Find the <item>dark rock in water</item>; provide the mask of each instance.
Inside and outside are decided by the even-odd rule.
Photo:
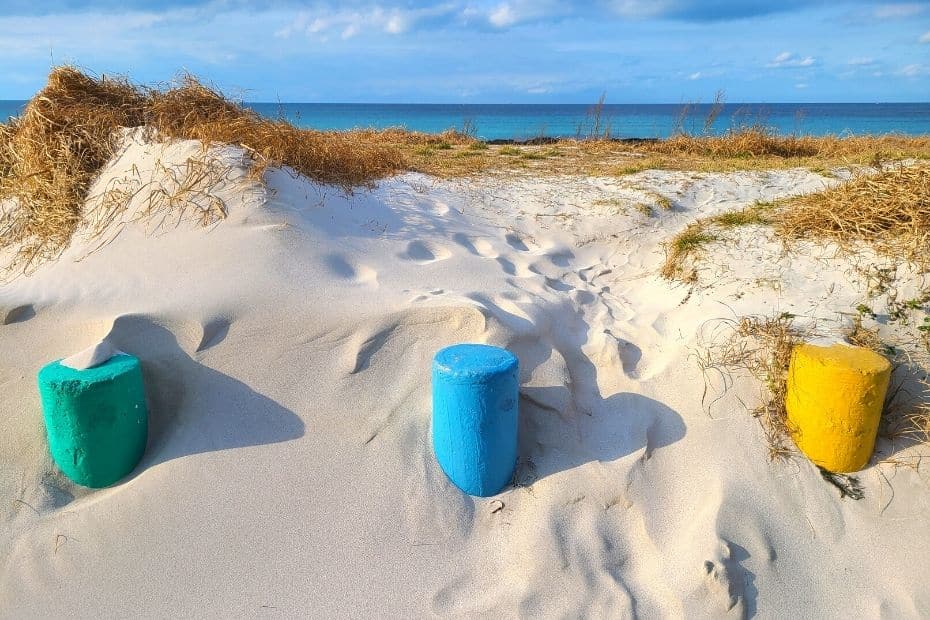
[[[568,139],[572,139],[572,136],[564,137],[540,136],[524,140],[506,139],[496,139],[484,141],[486,144],[497,146],[504,145],[527,146],[549,145],[557,143],[561,140]],[[660,142],[660,138],[611,138],[607,141],[635,145]],[[590,138],[578,138],[581,140],[586,140]]]

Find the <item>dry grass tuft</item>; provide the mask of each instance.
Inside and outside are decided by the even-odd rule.
[[[769,211],[773,205],[769,203],[757,203],[745,208],[700,219],[692,223],[666,243],[666,259],[659,273],[664,279],[691,282],[696,281],[696,269],[694,264],[705,245],[722,239],[721,232],[726,229],[750,225],[761,225],[770,223]]]
[[[854,316],[852,324],[845,334],[846,341],[855,346],[863,347],[882,354],[887,354],[888,351],[882,340],[877,328],[873,328],[866,327],[863,323],[863,316],[861,313]]]
[[[162,91],[135,86],[124,79],[93,78],[72,67],[58,67],[50,73],[47,85],[28,103],[23,115],[0,128],[0,199],[13,199],[15,205],[0,212],[0,247],[16,246],[18,252],[11,267],[27,271],[33,266],[60,253],[81,221],[84,200],[90,183],[113,154],[118,128],[147,126],[162,137],[200,140],[208,145],[216,143],[238,144],[248,150],[256,161],[257,175],[267,165],[285,165],[313,179],[351,189],[405,168],[406,158],[394,143],[396,132],[325,132],[298,129],[285,122],[266,120],[234,103],[190,76],[184,76],[179,86]]]
[[[689,225],[666,243],[666,258],[660,271],[662,278],[688,283],[696,281],[697,275],[695,263],[705,245],[722,239],[721,232],[725,229],[749,225],[762,225],[770,223],[771,213],[774,204],[758,202],[741,210],[726,212],[697,220]]]
[[[738,320],[723,319],[714,322],[716,326],[710,341],[705,343],[698,361],[708,387],[714,372],[724,379],[724,392],[730,386],[734,373],[746,373],[758,381],[760,388],[759,405],[749,410],[761,423],[769,449],[769,458],[786,457],[796,452],[790,437],[785,405],[787,378],[792,352],[796,345],[815,336],[814,329],[795,326],[793,314],[783,313],[775,317],[757,316],[743,317]],[[905,448],[918,444],[930,444],[930,381],[925,363],[919,363],[905,351],[912,342],[899,342],[893,347],[880,337],[877,329],[863,326],[861,314],[844,336],[851,344],[868,348],[890,358],[895,367],[892,384],[883,408],[881,435],[892,442],[891,449]]]
[[[926,268],[930,262],[930,166],[920,163],[909,166],[901,165],[873,174],[864,173],[824,191],[783,201],[777,204],[757,204],[745,209],[698,220],[669,242],[671,249],[661,272],[664,278],[689,281],[691,271],[685,266],[694,260],[703,242],[719,238],[714,233],[717,229],[746,225],[772,225],[776,234],[786,241],[812,240],[833,242],[845,251],[854,252],[862,246],[868,246],[885,256]]]
[[[819,164],[846,165],[866,165],[909,158],[930,158],[930,136],[908,136],[892,134],[877,136],[809,136],[781,135],[759,125],[736,130],[719,136],[679,134],[667,140],[646,143],[638,147],[644,151],[686,159],[709,160],[718,162],[722,169],[732,169],[741,159],[751,163],[749,167],[757,170],[759,166],[777,168],[789,165],[812,167]]]
[[[82,203],[88,187],[97,172],[113,154],[115,128],[142,125],[145,94],[124,80],[93,79],[72,68],[62,67],[51,72],[47,86],[28,103],[23,115],[4,128],[0,198],[13,198],[17,206],[0,215],[0,246],[20,244],[16,265],[26,269],[36,262],[56,255],[67,243],[82,217]]]
[[[657,142],[648,149],[653,152],[668,154],[679,154],[686,153],[705,157],[728,158],[750,158],[768,156],[787,158],[809,157],[819,155],[823,150],[823,139],[792,136],[781,136],[762,128],[748,128],[720,136],[678,134],[664,141]]]
[[[775,222],[777,233],[789,240],[812,239],[830,240],[845,248],[865,242],[886,255],[900,257],[918,264],[927,264],[927,250],[930,246],[930,166],[919,165],[906,167],[902,166],[873,175],[861,175],[826,191],[796,199],[781,209]]]
[[[390,144],[396,132],[379,133],[367,131],[345,132],[327,132],[299,129],[284,121],[266,119],[228,100],[219,92],[204,85],[191,76],[184,76],[179,86],[165,91],[151,91],[146,102],[146,123],[165,137],[200,140],[206,144],[232,144],[244,147],[258,160],[260,168],[269,165],[285,165],[314,180],[340,186],[346,189],[366,184],[405,168],[405,161],[402,153]]]
[[[694,282],[698,278],[693,262],[704,246],[717,240],[717,236],[709,232],[702,220],[692,223],[666,243],[666,259],[660,271],[662,277],[669,280],[678,280],[684,282]]]
[[[796,451],[791,440],[785,405],[787,378],[792,352],[795,346],[816,336],[814,326],[800,327],[795,324],[793,314],[783,313],[776,316],[747,316],[737,320],[721,319],[710,322],[711,330],[708,338],[703,336],[698,362],[705,378],[705,399],[715,376],[723,380],[723,394],[731,387],[735,375],[745,373],[759,382],[759,404],[749,411],[761,421],[771,458],[789,456]],[[880,334],[879,325],[867,326],[862,322],[869,315],[859,312],[843,336],[850,344],[871,349],[888,358],[894,366],[891,385],[883,407],[880,435],[891,443],[879,447],[880,463],[912,466],[922,458],[922,452],[900,452],[916,445],[930,446],[930,348],[921,353],[921,344],[912,331],[899,332],[888,339]]]
[[[775,317],[755,316],[743,317],[736,321],[725,319],[721,320],[726,334],[723,339],[708,346],[698,361],[707,382],[712,371],[718,372],[726,379],[734,372],[745,372],[760,382],[760,404],[751,410],[751,414],[760,421],[769,447],[769,458],[785,457],[792,453],[793,447],[788,430],[787,414],[785,408],[786,382],[792,351],[802,339],[802,334],[793,322],[794,316],[786,312]]]

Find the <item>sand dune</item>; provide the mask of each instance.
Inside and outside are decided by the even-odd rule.
[[[233,147],[207,149],[195,142],[153,144],[133,132],[92,189],[87,208],[101,209],[59,260],[0,287],[0,391],[0,598],[5,616],[29,616],[370,616],[747,617],[918,617],[930,607],[924,575],[930,567],[928,491],[917,471],[874,465],[862,473],[865,500],[843,500],[807,461],[769,462],[760,426],[744,410],[759,394],[753,381],[741,378],[707,410],[704,379],[691,357],[716,318],[791,311],[829,334],[841,329],[867,283],[828,246],[789,255],[764,229],[749,227],[701,263],[701,285],[689,288],[658,279],[665,239],[697,218],[835,183],[807,170],[702,174],[649,171],[623,178],[491,176],[450,182],[407,173],[348,196],[282,169],[267,170],[264,185],[249,177],[245,154]],[[141,357],[151,405],[151,439],[141,466],[123,483],[98,492],[76,487],[57,474],[48,456],[34,376],[44,363],[82,350],[108,335],[114,347]],[[447,481],[431,454],[428,367],[436,349],[463,340],[508,346],[521,360],[520,457],[514,485],[490,500],[465,496]],[[176,193],[192,161],[205,162],[210,182],[189,190],[175,218],[148,212],[155,187]],[[99,236],[113,188],[137,193]],[[229,216],[205,228],[191,224],[221,204]],[[653,218],[635,210],[642,203],[654,204]]]

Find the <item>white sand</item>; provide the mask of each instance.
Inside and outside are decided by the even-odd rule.
[[[115,356],[124,353],[116,349],[108,340],[104,339],[99,342],[95,343],[79,352],[65,358],[61,360],[61,365],[67,367],[78,370],[84,370],[96,367],[108,361]]]
[[[267,173],[267,190],[247,179],[239,150],[211,150],[212,159],[233,169],[209,194],[225,201],[230,217],[207,230],[189,222],[132,221],[144,207],[143,191],[104,239],[78,239],[60,260],[0,287],[0,431],[0,616],[165,617],[410,617],[437,616],[664,617],[916,617],[930,612],[930,490],[914,470],[875,464],[861,473],[866,499],[844,501],[808,462],[770,463],[760,426],[744,410],[759,394],[756,383],[742,378],[708,410],[702,403],[705,383],[693,357],[714,318],[789,311],[834,333],[865,294],[865,281],[827,247],[787,255],[765,229],[749,228],[735,242],[717,245],[693,291],[658,279],[663,240],[698,217],[821,187],[830,181],[804,170],[704,175],[650,171],[624,178],[503,178],[448,182],[408,173],[350,197],[276,169]],[[76,487],[56,474],[47,452],[34,375],[43,364],[97,343],[108,334],[113,346],[142,358],[151,404],[151,441],[141,466],[123,483],[99,492]],[[519,486],[487,500],[466,497],[448,482],[431,456],[429,362],[436,349],[459,340],[505,345],[520,356],[522,381]],[[135,137],[97,183],[95,195],[128,179],[165,179],[155,160],[177,166],[200,154],[198,143],[148,146]],[[647,219],[631,208],[654,194],[670,196],[675,209]]]

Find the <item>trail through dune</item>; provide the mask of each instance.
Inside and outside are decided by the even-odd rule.
[[[743,406],[758,396],[755,384],[740,381],[708,410],[704,379],[692,358],[702,330],[713,318],[785,311],[838,329],[865,286],[829,248],[789,258],[765,229],[750,227],[702,263],[702,286],[673,285],[658,278],[665,240],[697,218],[819,188],[830,181],[804,170],[718,174],[648,171],[620,179],[574,177],[437,180],[411,173],[348,196],[280,169],[266,171],[266,187],[248,177],[245,154],[233,148],[207,150],[192,141],[160,146],[128,134],[124,147],[90,194],[200,157],[223,169],[222,179],[193,198],[178,224],[155,226],[142,202],[131,202],[103,237],[80,234],[60,259],[0,287],[0,392],[0,598],[4,616],[182,616],[389,617],[460,616],[648,617],[919,616],[930,608],[924,575],[930,567],[930,493],[917,470],[871,467],[861,474],[867,498],[846,501],[804,460],[769,463],[763,434]],[[76,487],[56,473],[47,451],[33,377],[43,364],[81,350],[107,336],[115,347],[142,359],[151,413],[151,439],[143,462],[123,483],[97,492]],[[494,499],[466,497],[446,480],[430,452],[429,363],[436,349],[462,340],[510,347],[521,361],[520,456],[514,484]],[[228,217],[206,228],[189,224],[217,198]],[[665,195],[672,206],[646,218],[635,205]]]

